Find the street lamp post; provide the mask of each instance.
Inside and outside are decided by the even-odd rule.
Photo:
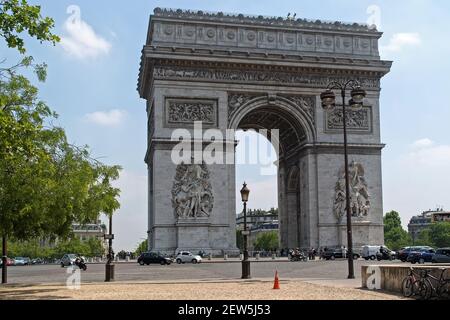
[[[2,279],[1,283],[6,285],[7,281],[7,240],[6,236],[3,236],[2,239]]]
[[[362,108],[363,100],[366,95],[366,93],[360,86],[358,81],[354,80],[348,80],[347,82],[343,83],[333,81],[328,85],[327,90],[321,94],[322,105],[324,109],[334,109],[336,97],[332,90],[335,89],[340,90],[342,99],[342,119],[343,123],[344,145],[345,176],[346,198],[347,233],[348,261],[348,279],[354,279],[353,249],[352,232],[352,223],[351,219],[352,217],[350,203],[350,188],[349,184],[348,161],[347,129],[346,98],[346,93],[347,89],[351,89],[351,95],[352,99],[350,99],[349,104],[350,107],[356,109]]]
[[[115,281],[114,280],[114,272],[115,266],[113,262],[114,257],[114,253],[112,247],[112,241],[114,237],[112,233],[112,214],[110,214],[109,219],[109,234],[105,236],[106,240],[107,238],[109,243],[108,247],[108,251],[107,260],[105,267],[105,282]]]
[[[242,189],[240,190],[242,202],[243,202],[244,207],[243,211],[244,215],[244,229],[242,233],[243,234],[244,256],[243,260],[242,261],[242,279],[249,279],[251,278],[250,271],[250,262],[248,259],[247,238],[249,232],[247,229],[247,224],[246,205],[250,191],[247,187],[246,183],[244,182]]]

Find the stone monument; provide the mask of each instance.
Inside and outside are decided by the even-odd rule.
[[[212,139],[195,136],[194,125],[201,120],[203,130],[214,128],[220,130],[225,138],[213,141],[233,150],[237,141],[226,135],[226,129],[279,129],[278,180],[278,199],[281,247],[318,247],[346,245],[345,202],[342,108],[322,110],[320,96],[330,81],[358,80],[367,93],[362,110],[348,110],[347,121],[349,144],[351,195],[354,246],[383,243],[383,218],[381,172],[380,111],[380,80],[390,69],[392,62],[379,59],[378,43],[382,33],[367,25],[270,17],[164,9],[156,8],[150,18],[147,40],[142,52],[138,89],[140,96],[147,101],[148,148],[145,160],[148,166],[148,237],[151,250],[172,253],[179,250],[205,251],[212,254],[236,251],[235,226],[235,165],[228,163],[207,164],[203,162],[174,163],[171,157],[172,150],[179,142],[171,136],[181,127],[194,138],[186,143],[199,143],[204,149]]]

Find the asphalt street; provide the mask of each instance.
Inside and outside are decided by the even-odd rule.
[[[175,281],[179,282],[197,280],[230,280],[239,279],[241,275],[241,262],[223,262],[219,263],[205,262],[198,264],[183,264],[179,265],[175,263],[168,266],[162,266],[158,264],[154,264],[147,266],[141,266],[136,263],[126,263],[120,262],[115,265],[115,281]],[[320,280],[347,279],[348,264],[346,260],[339,260],[331,261],[317,260],[305,262],[272,261],[251,263],[251,273],[253,278],[273,278],[276,269],[281,279],[297,279]],[[30,266],[13,266],[8,268],[8,283],[13,284],[33,284],[46,283],[65,284],[71,273],[70,268],[63,268],[58,265],[34,265]],[[105,264],[88,264],[88,270],[81,273],[81,282],[104,282]],[[360,260],[355,261],[355,278],[361,278],[361,265],[380,264],[394,264],[400,261],[384,262]]]

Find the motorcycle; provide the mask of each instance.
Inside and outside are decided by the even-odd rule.
[[[87,267],[86,263],[85,263],[83,258],[79,257],[77,257],[74,263],[77,266],[84,271],[88,270],[87,269]]]
[[[385,260],[393,260],[393,257],[391,253],[387,251],[383,250],[376,253],[376,257],[378,261]]]
[[[302,252],[300,252],[296,253],[292,251],[290,252],[289,253],[289,261],[293,262],[298,261],[307,261],[308,259],[308,257]]]

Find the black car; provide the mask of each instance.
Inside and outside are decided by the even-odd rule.
[[[322,258],[328,260],[334,260],[337,258],[344,258],[343,253],[343,249],[339,248],[334,248],[336,249],[329,249],[325,250],[322,254]],[[358,253],[354,252],[353,255],[353,259],[355,260],[359,258],[360,256]]]
[[[141,265],[148,265],[152,263],[158,263],[162,265],[169,265],[173,262],[171,258],[168,258],[159,253],[151,252],[146,252],[141,254],[138,258],[137,262]]]

